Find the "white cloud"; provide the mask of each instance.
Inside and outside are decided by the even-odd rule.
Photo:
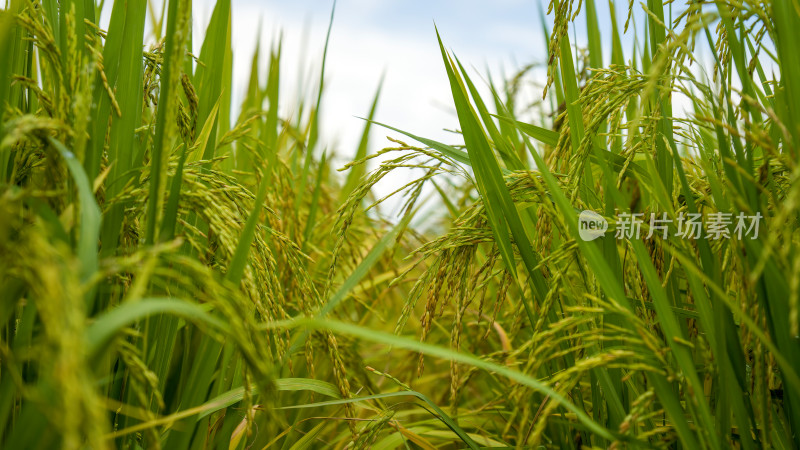
[[[338,3],[328,54],[322,121],[323,142],[339,141],[338,154],[349,157],[354,152],[364,123],[353,116],[365,116],[381,75],[385,70],[386,77],[376,119],[380,121],[431,138],[452,141],[455,137],[441,129],[458,127],[454,116],[441,105],[451,105],[450,92],[433,25],[435,17],[446,45],[451,45],[465,66],[490,67],[496,74],[505,59],[529,57],[534,53],[531,47],[537,40],[534,27],[527,29],[524,24],[492,17],[486,12],[498,8],[497,4],[480,3],[456,9],[456,14],[436,18],[437,7],[424,4],[389,2],[368,2],[364,0],[343,0]],[[251,58],[257,39],[258,24],[262,17],[262,74],[265,63],[263,51],[269,48],[271,39],[283,29],[282,94],[285,99],[296,92],[304,30],[309,29],[306,62],[312,65],[313,85],[318,82],[319,65],[330,12],[328,2],[297,2],[290,5],[267,2],[233,1],[233,34],[235,67],[234,96],[239,101],[248,79]],[[383,132],[375,130],[373,138],[374,145],[384,145]],[[506,9],[523,8],[512,0],[499,6]],[[476,75],[474,81],[482,87],[482,79]]]

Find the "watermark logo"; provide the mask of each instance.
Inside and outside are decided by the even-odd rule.
[[[579,215],[579,236],[585,241],[591,241],[600,237],[603,236],[608,229],[608,223],[606,219],[596,212],[588,210],[584,210]]]
[[[729,213],[715,212],[707,214],[705,218],[699,213],[679,213],[675,219],[670,219],[666,213],[656,214],[651,212],[648,217],[643,213],[631,213],[623,212],[617,214],[614,223],[615,239],[652,239],[655,235],[666,240],[670,235],[684,239],[697,240],[703,238],[711,240],[729,239],[734,237],[740,240],[747,238],[752,239],[758,239],[760,222],[763,217],[760,212],[750,216],[740,213],[736,215]],[[609,227],[608,221],[598,213],[588,210],[583,210],[579,215],[579,236],[585,241],[591,241],[604,235]]]

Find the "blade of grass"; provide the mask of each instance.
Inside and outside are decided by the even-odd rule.
[[[111,168],[105,194],[108,198],[112,198],[120,192],[128,180],[133,177],[132,169],[141,163],[134,155],[135,144],[138,139],[135,132],[141,121],[143,78],[143,68],[141,52],[146,14],[145,1],[126,1],[124,23],[116,22],[112,12],[112,26],[120,27],[124,26],[124,32],[119,28],[110,28],[112,35],[109,49],[117,48],[116,37],[121,36],[122,40],[119,44],[119,54],[109,55],[114,58],[113,77],[116,82],[116,99],[123,116],[112,118],[109,140],[108,157]],[[102,147],[105,143],[105,128],[109,115],[109,97],[101,85],[95,88],[95,97],[100,96],[95,125],[94,137],[87,147],[95,153],[87,155],[86,167],[93,171],[86,174],[91,178],[99,168],[102,157]],[[116,204],[105,213],[101,239],[102,244],[101,257],[111,256],[116,248],[124,217],[124,205]]]
[[[13,51],[15,32],[15,25],[12,13],[6,10],[0,10],[0,48],[7,49],[7,51]],[[0,111],[5,111],[7,101],[9,97],[11,86],[12,64],[0,64]],[[11,152],[0,152],[0,181],[7,182],[7,178],[10,171]],[[5,133],[4,127],[0,127],[0,142],[2,142]],[[2,112],[0,112],[0,118],[2,118]]]
[[[369,140],[369,134],[375,113],[385,77],[384,73],[380,80],[368,115],[356,153],[352,160],[356,161],[367,157],[367,152]],[[364,176],[366,169],[365,165],[358,165],[351,168],[349,172],[345,183],[339,198],[340,202],[344,201],[357,186],[361,181]]]
[[[433,140],[418,136],[376,121],[369,121],[375,124],[388,129],[402,134],[426,145],[438,151],[457,162],[470,166],[472,165],[468,153],[454,147]],[[370,119],[360,118],[363,120],[368,120]]]
[[[164,63],[162,69],[159,100],[156,121],[156,128],[151,159],[150,187],[147,208],[146,221],[145,242],[151,245],[156,242],[158,226],[162,215],[163,193],[166,182],[166,164],[173,136],[171,123],[174,119],[177,97],[171,92],[178,83],[178,73],[176,69],[183,58],[184,51],[182,38],[184,31],[177,28],[187,23],[179,18],[179,14],[184,14],[186,9],[182,6],[185,0],[169,0]]]
[[[582,256],[587,259],[588,264],[606,295],[624,307],[632,309],[619,282],[598,249],[592,243],[580,239],[576,220],[569,219],[576,216],[574,210],[542,158],[537,152],[532,152],[552,199],[564,218],[568,230],[578,243]],[[681,441],[692,448],[699,448],[699,444],[684,415],[680,401],[672,391],[665,377],[659,374],[648,374],[647,378],[652,384],[665,410],[670,417]],[[624,414],[619,398],[611,396],[614,401],[610,404],[618,413]],[[607,385],[606,392],[612,392],[611,380],[606,377],[608,372],[601,371],[600,375],[606,376],[600,380]],[[525,138],[526,145],[530,145],[529,139]],[[627,322],[623,326],[631,326]]]
[[[537,268],[539,258],[535,255],[516,208],[503,178],[501,170],[474,111],[469,103],[463,83],[455,71],[455,67],[445,49],[437,30],[437,37],[449,79],[452,93],[465,142],[476,178],[476,186],[484,202],[488,219],[500,253],[507,268],[514,278],[517,279],[516,263],[509,233],[514,237],[537,299],[543,301],[547,292],[542,274]],[[532,305],[524,298],[522,302],[531,325],[535,324]]]
[[[310,205],[305,228],[303,235],[303,242],[301,250],[305,252],[313,230],[316,225],[316,215],[318,211],[323,180],[328,170],[326,163],[326,151],[322,152],[317,170],[317,177]]]
[[[229,325],[215,317],[202,307],[194,303],[174,298],[144,298],[136,301],[126,302],[115,308],[104,313],[93,321],[86,330],[87,354],[95,356],[99,355],[119,332],[124,328],[130,326],[138,321],[157,314],[173,314],[224,333],[229,329]]]
[[[544,394],[569,411],[575,414],[578,420],[593,432],[611,441],[615,438],[615,434],[594,422],[586,414],[565,398],[540,381],[526,374],[463,352],[458,352],[438,346],[399,336],[329,319],[298,318],[287,321],[279,321],[262,325],[266,329],[297,328],[308,328],[326,330],[341,334],[353,336],[373,342],[380,343],[448,360],[455,361],[473,366],[487,371],[496,373]],[[628,441],[626,437],[616,436]]]
[[[200,63],[196,69],[195,80],[199,102],[197,123],[205,125],[207,121],[212,121],[213,125],[210,132],[210,138],[202,152],[203,160],[211,160],[214,156],[217,138],[217,124],[212,112],[219,103],[219,99],[222,94],[222,81],[224,70],[219,70],[219,63],[224,64],[226,58],[228,29],[230,25],[230,0],[218,0],[215,5],[205,36],[200,55]]]
[[[80,162],[63,144],[51,136],[48,140],[51,145],[57,149],[65,161],[75,184],[80,203],[80,213],[79,236],[77,246],[77,253],[80,263],[80,278],[82,282],[86,282],[97,272],[98,260],[98,240],[102,217],[90,183]],[[92,294],[87,294],[87,301],[92,300]]]
[[[327,406],[333,406],[367,401],[379,399],[412,396],[424,402],[434,411],[434,415],[446,425],[451,430],[470,448],[475,449],[479,448],[475,442],[442,410],[431,400],[425,395],[413,390],[403,390],[405,391],[377,394],[368,396],[346,399],[335,400],[292,406],[277,408],[280,409],[293,409],[316,408]]]

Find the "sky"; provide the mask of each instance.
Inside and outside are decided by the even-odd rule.
[[[437,28],[444,43],[471,72],[471,77],[488,98],[487,72],[498,82],[511,76],[522,66],[533,63],[540,65],[530,72],[519,105],[539,101],[546,78],[546,33],[541,22],[550,0],[420,0],[399,1],[339,0],[336,4],[327,57],[321,118],[320,143],[330,153],[334,151],[333,166],[338,169],[351,160],[356,151],[365,122],[357,117],[366,116],[382,76],[384,81],[375,120],[420,136],[448,143],[463,143],[460,137],[451,131],[459,128],[436,35]],[[232,43],[234,55],[233,105],[240,104],[248,82],[253,53],[259,41],[262,50],[261,73],[266,74],[266,50],[282,36],[281,89],[282,104],[281,117],[289,117],[295,112],[288,109],[295,104],[299,80],[316,95],[321,59],[333,2],[317,0],[232,0]],[[202,34],[213,10],[215,0],[194,0],[195,54],[199,54]],[[610,54],[611,11],[606,0],[595,0],[606,64]],[[386,139],[387,135],[403,137],[379,127],[372,127],[369,152],[396,145]],[[410,175],[393,174],[376,188],[378,197],[387,194],[411,179]],[[581,11],[570,31],[570,39],[579,47],[586,47],[585,16]],[[627,17],[627,1],[618,2],[617,21],[622,27]],[[633,26],[622,42],[629,59],[633,47]],[[644,24],[644,12],[635,7],[635,22]],[[551,14],[543,19],[550,27],[554,19]]]
[[[459,128],[436,35],[437,27],[445,45],[471,70],[470,77],[488,96],[487,73],[497,82],[510,77],[525,64],[536,63],[540,66],[529,73],[520,104],[539,101],[545,80],[546,40],[541,17],[550,0],[431,0],[425,1],[339,0],[336,4],[326,63],[325,88],[322,102],[320,141],[322,147],[334,152],[333,167],[342,167],[355,153],[365,123],[357,117],[366,116],[382,76],[384,81],[375,120],[418,135],[449,143],[464,142],[451,131]],[[234,56],[233,105],[240,105],[248,83],[253,52],[260,41],[261,51],[260,72],[265,79],[269,48],[282,37],[281,83],[281,117],[291,117],[300,85],[308,96],[316,96],[322,52],[334,1],[324,0],[232,0],[232,43]],[[199,55],[205,29],[214,8],[215,0],[193,0],[194,54]],[[596,1],[606,64],[610,54],[610,9],[606,0]],[[585,17],[582,11],[570,29],[570,39],[579,47],[586,47]],[[370,143],[370,152],[392,145],[384,136],[398,134],[373,126]],[[627,15],[627,1],[618,1],[617,21],[622,27]],[[633,26],[623,40],[627,59],[631,57]],[[634,22],[644,24],[644,12],[635,7]],[[554,18],[550,15],[544,21],[550,26]]]
[[[450,104],[449,87],[436,38],[434,22],[447,46],[452,48],[464,63],[483,69],[488,66],[499,78],[501,68],[510,73],[515,68],[536,58],[543,59],[544,37],[540,27],[529,25],[539,23],[537,5],[530,1],[506,0],[495,2],[464,1],[400,2],[353,0],[339,0],[336,8],[327,57],[322,116],[322,141],[334,145],[343,162],[355,151],[364,123],[355,116],[366,116],[382,76],[386,77],[375,120],[434,139],[453,140],[454,136],[443,129],[456,129],[457,123]],[[305,0],[287,2],[269,1],[234,0],[232,8],[234,63],[234,99],[238,104],[246,86],[252,55],[261,30],[261,49],[267,49],[279,34],[283,34],[282,89],[284,95],[296,96],[297,81],[303,73],[307,86],[316,86],[319,76],[319,65],[333,2]],[[204,0],[196,9],[199,23],[208,22],[214,1]],[[388,143],[380,130],[373,129],[373,150]],[[301,55],[305,55],[306,71],[300,72]]]
[[[328,144],[344,163],[354,153],[363,128],[363,121],[358,118],[367,115],[382,75],[385,79],[375,120],[425,137],[457,142],[459,137],[448,131],[457,128],[449,87],[436,36],[437,27],[447,49],[452,51],[471,72],[472,79],[486,93],[487,71],[497,83],[508,78],[524,65],[534,63],[540,65],[529,74],[521,105],[540,100],[545,79],[546,35],[541,19],[551,0],[337,0],[327,58],[320,141]],[[261,49],[260,74],[265,78],[269,48],[282,36],[281,91],[283,117],[292,114],[299,83],[306,89],[316,89],[325,39],[334,0],[231,0],[234,63],[233,104],[240,105],[248,83],[253,52],[260,41]],[[204,33],[217,0],[193,0],[193,54],[199,55]],[[611,28],[609,0],[595,0],[605,63],[610,56]],[[630,30],[622,37],[626,58],[631,58],[634,28],[638,22],[641,34],[646,15],[634,1],[634,19]],[[571,42],[581,48],[587,47],[584,6],[582,11],[570,28]],[[617,22],[622,28],[627,16],[627,0],[617,0]],[[388,144],[382,130],[374,129],[371,151]],[[110,14],[110,1],[106,4],[100,23],[106,25]],[[677,17],[679,6],[666,5],[665,14]],[[710,57],[704,45],[699,45],[700,53]],[[552,27],[553,15],[543,18]],[[161,1],[153,0],[149,5],[160,5]]]
[[[446,46],[454,51],[464,65],[476,67],[474,81],[482,87],[487,67],[498,81],[504,72],[509,75],[524,64],[545,59],[545,38],[540,24],[538,3],[529,0],[467,1],[389,1],[339,0],[336,4],[325,69],[325,87],[322,101],[320,147],[334,152],[333,167],[338,169],[351,160],[356,151],[365,123],[359,117],[366,117],[382,76],[383,83],[375,120],[425,137],[451,143],[464,142],[452,130],[459,128],[436,35],[437,26]],[[292,116],[300,78],[310,95],[316,95],[321,60],[333,2],[316,0],[275,1],[232,0],[232,43],[234,55],[233,102],[240,105],[248,83],[253,52],[259,40],[261,48],[261,74],[266,73],[266,51],[282,35],[281,92],[281,117]],[[215,0],[194,0],[194,32],[197,37],[204,30],[213,10]],[[411,179],[410,173],[394,173],[374,189],[382,197]],[[387,134],[400,138],[397,133],[372,126],[369,153],[395,144],[386,139]],[[391,215],[402,203],[399,198],[387,203],[381,210]],[[195,37],[195,54],[199,54],[201,41]]]

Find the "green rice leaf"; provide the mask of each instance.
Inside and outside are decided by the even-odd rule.
[[[98,264],[97,246],[102,217],[91,186],[82,166],[73,153],[68,150],[62,143],[53,138],[48,138],[50,144],[57,149],[66,162],[78,193],[80,204],[80,214],[79,237],[77,248],[77,255],[81,264],[80,268],[81,280],[85,282],[96,273]]]
[[[159,314],[169,314],[178,316],[201,325],[207,326],[217,331],[225,333],[229,331],[229,325],[214,316],[198,304],[174,298],[145,298],[137,300],[126,302],[96,318],[87,328],[85,334],[88,355],[98,355],[122,329],[148,317]]]

